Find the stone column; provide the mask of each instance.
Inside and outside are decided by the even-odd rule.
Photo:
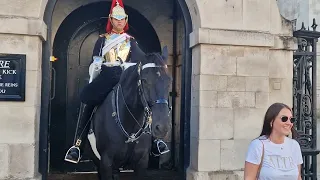
[[[38,155],[39,129],[41,93],[41,72],[42,50],[42,42],[46,36],[46,26],[42,20],[41,5],[41,0],[25,1],[20,1],[2,0],[0,3],[0,53],[15,54],[26,54],[26,83],[25,87],[26,93],[25,98],[25,102],[8,102],[0,101],[0,112],[1,116],[0,121],[0,180],[15,179],[33,180],[42,179],[38,172]]]
[[[281,17],[276,2],[272,0],[257,1],[253,0],[230,0],[202,1],[198,0],[194,7],[189,6],[190,11],[195,9],[200,17],[199,27],[195,26],[194,31],[190,36],[193,50],[192,109],[191,124],[191,163],[188,169],[187,180],[230,179],[234,180],[243,179],[243,170],[247,148],[251,140],[259,136],[262,126],[264,114],[269,105],[275,102],[282,102],[292,106],[292,51],[295,47],[292,35],[291,24]]]

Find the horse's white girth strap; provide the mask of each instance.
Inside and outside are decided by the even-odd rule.
[[[101,160],[101,157],[97,149],[96,144],[96,138],[94,133],[92,132],[93,133],[89,133],[87,137],[91,146],[92,150],[97,158],[100,160]]]
[[[147,68],[156,67],[162,67],[162,66],[158,66],[154,63],[148,63],[142,66],[142,70]],[[165,66],[163,67],[167,68],[167,66]]]
[[[163,66],[158,66],[154,63],[148,63],[142,66],[142,70],[146,69],[146,68],[161,67]],[[135,65],[138,63],[122,63],[124,64],[119,65],[125,69],[123,70],[125,70],[130,67]],[[167,66],[164,67],[167,68]]]
[[[135,65],[138,63],[126,63],[126,62],[120,65],[120,66],[125,70],[130,67]]]

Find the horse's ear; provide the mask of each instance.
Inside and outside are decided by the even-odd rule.
[[[164,46],[162,51],[162,55],[161,55],[163,59],[167,62],[168,58],[168,50],[167,46]]]
[[[145,55],[145,54],[140,48],[137,43],[133,38],[130,43],[131,45],[131,62],[133,63],[137,63],[142,60],[142,59]]]

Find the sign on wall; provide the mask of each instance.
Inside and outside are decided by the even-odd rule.
[[[26,55],[14,54],[0,54],[0,101],[25,101],[25,89],[26,69]]]

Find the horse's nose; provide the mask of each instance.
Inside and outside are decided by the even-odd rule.
[[[167,128],[165,128],[165,126],[160,125],[156,125],[156,130],[162,132],[167,132]]]
[[[159,136],[165,136],[168,131],[169,130],[167,126],[161,124],[157,124],[155,127],[155,133]]]

